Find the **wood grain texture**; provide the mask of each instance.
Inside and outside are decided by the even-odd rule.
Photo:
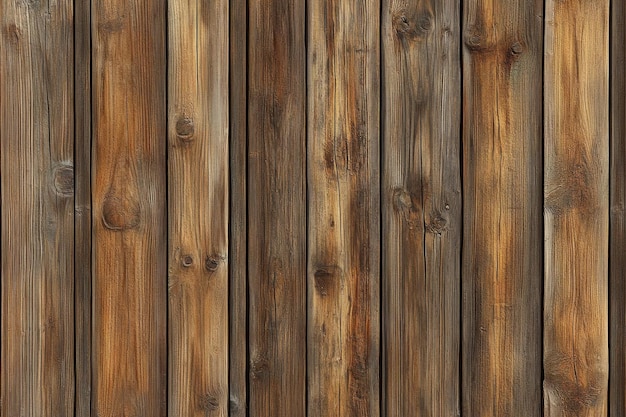
[[[105,417],[165,416],[167,399],[167,292],[166,149],[166,118],[165,3],[142,0],[107,0],[92,2],[93,152],[93,319],[93,370],[92,415]]]
[[[0,155],[2,219],[1,226],[2,247],[1,266],[1,396],[0,415],[7,416],[51,417],[72,415],[74,411],[74,265],[73,260],[74,238],[74,182],[73,159],[74,145],[73,24],[73,2],[64,0],[21,2],[2,0],[0,4]]]
[[[307,10],[308,44],[308,121],[307,125],[308,189],[308,388],[308,416],[379,416],[380,273],[379,120],[380,93],[379,82],[379,0],[353,1],[322,0],[309,3]]]
[[[541,415],[542,252],[542,77],[543,33],[542,24],[543,2],[536,0],[517,0],[506,2],[487,0],[465,0],[463,4],[463,200],[464,214],[462,288],[463,335],[462,340],[462,414],[469,416],[513,416],[528,417]]]
[[[286,1],[278,0],[249,0],[248,75],[248,206],[254,209],[248,210],[249,376],[249,415],[257,417],[266,417],[278,415],[301,417],[305,416],[306,326],[306,243],[305,136],[306,105],[305,96],[305,4],[303,0]]]
[[[228,1],[201,2],[186,0],[169,0],[168,5],[168,33],[169,144],[168,165],[169,275],[169,396],[168,407],[170,416],[227,416],[228,410],[228,167]]]
[[[548,0],[546,4],[545,119],[545,248],[544,365],[544,413],[545,417],[564,416],[607,416],[608,350],[608,188],[609,148],[608,31],[609,1],[560,1]]]
[[[384,358],[385,374],[384,381],[385,415],[389,417],[418,416],[460,416],[459,372],[460,368],[460,263],[461,237],[460,126],[461,89],[460,70],[460,3],[453,1],[424,1],[384,0],[382,11],[384,77],[382,82],[384,94],[384,154],[382,178],[383,206],[383,226]]]
[[[75,30],[74,34],[75,60],[74,68],[75,92],[75,234],[74,256],[75,274],[75,307],[76,390],[75,417],[89,417],[91,410],[91,344],[92,304],[92,262],[91,241],[92,237],[91,186],[91,34],[91,2],[87,0],[74,1],[74,9]]]
[[[169,28],[168,83],[169,124],[168,185],[169,253],[169,416],[191,417],[226,416],[228,412],[228,94],[228,4],[226,0],[207,2],[184,0],[169,0],[168,5]]]
[[[610,194],[609,287],[610,324],[609,333],[610,338],[609,351],[610,356],[609,367],[610,371],[609,386],[609,416],[626,415],[626,329],[624,329],[624,321],[626,317],[626,258],[623,251],[626,246],[626,219],[625,215],[626,199],[626,93],[626,75],[624,71],[626,67],[626,30],[623,23],[626,19],[626,8],[623,1],[611,1],[610,85],[611,105],[610,180]]]
[[[247,351],[247,325],[248,321],[247,288],[247,80],[247,19],[248,15],[247,0],[231,0],[229,10],[229,80],[230,96],[229,100],[230,168],[229,268],[229,417],[247,417]]]

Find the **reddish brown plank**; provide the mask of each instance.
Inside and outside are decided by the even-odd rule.
[[[134,416],[165,416],[167,397],[166,327],[167,307],[166,181],[165,36],[165,3],[142,0],[107,0],[92,2],[93,86],[93,272],[93,369],[92,414],[105,417]]]

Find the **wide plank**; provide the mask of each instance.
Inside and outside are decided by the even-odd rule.
[[[305,417],[306,329],[306,256],[305,131],[306,110],[305,45],[305,2],[301,0],[248,0],[248,23],[248,208],[248,282],[249,416],[268,417],[279,415],[294,417]]]
[[[488,0],[464,0],[463,5],[463,207],[464,211],[462,281],[462,414],[469,416],[505,416],[536,417],[541,415],[542,309],[542,112],[543,2],[539,0],[515,0],[503,2]]]
[[[308,415],[324,417],[339,416],[379,416],[380,273],[379,120],[380,93],[379,82],[379,20],[380,0],[350,1],[323,0],[311,2],[307,9],[308,45],[307,97],[308,259],[308,348],[307,352],[308,380]]]
[[[382,178],[383,237],[384,351],[384,392],[385,415],[389,417],[420,416],[459,416],[460,398],[460,260],[462,223],[461,218],[462,208],[460,170],[461,77],[460,49],[460,5],[457,1],[406,0],[384,0],[382,21],[384,69],[384,154]]]
[[[167,246],[166,193],[166,116],[165,3],[146,0],[107,0],[92,2],[92,74],[93,86],[92,211],[93,255],[92,415],[106,417],[129,417],[140,416],[163,417],[167,414]]]
[[[0,5],[0,194],[2,212],[1,229],[1,347],[0,374],[1,394],[0,415],[7,416],[57,417],[73,415],[75,396],[74,315],[74,85],[74,19],[73,2],[68,0],[19,2],[11,0],[1,0]]]
[[[570,0],[566,1],[547,0],[546,5],[546,22],[544,98],[545,166],[545,258],[544,351],[544,413],[545,417],[566,416],[607,416],[608,352],[608,283],[609,165],[609,1]]]
[[[169,416],[227,416],[228,410],[228,165],[228,1],[201,2],[185,0],[169,0],[168,5],[168,96],[169,144],[168,149],[169,295],[168,358]]]

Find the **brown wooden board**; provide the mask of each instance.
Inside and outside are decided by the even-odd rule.
[[[92,415],[97,416],[165,416],[167,412],[167,275],[166,164],[167,135],[166,126],[165,3],[145,0],[108,0],[92,2],[93,158],[93,218],[93,276]]]
[[[5,416],[32,416],[45,417],[73,415],[75,402],[74,297],[74,84],[73,78],[74,52],[73,36],[74,24],[73,2],[64,0],[56,1],[19,2],[2,0],[0,4],[0,156],[2,221],[1,226],[2,249],[1,266],[1,361],[0,366],[1,396],[0,415]]]
[[[609,42],[609,1],[562,1],[547,0],[546,8],[544,104],[545,152],[545,289],[544,322],[544,416],[607,416],[608,350],[608,293],[609,153]]]
[[[382,176],[383,224],[384,360],[385,374],[384,378],[385,416],[398,417],[416,414],[427,416],[455,416],[459,414],[460,401],[460,257],[462,225],[461,220],[462,207],[460,173],[460,113],[461,103],[460,18],[459,3],[454,1],[412,1],[384,0],[382,12],[384,79],[383,77],[384,155]]]
[[[248,222],[249,399],[249,416],[260,417],[281,416],[300,417],[305,416],[306,332],[306,232],[305,135],[306,110],[305,91],[305,4],[303,0],[249,0],[248,71]]]
[[[308,237],[308,416],[379,416],[380,275],[379,118],[380,94],[378,0],[354,1],[327,0],[310,3],[307,9],[308,45],[307,97],[308,107],[307,131]]]
[[[463,4],[463,216],[462,320],[463,324],[462,351],[462,413],[468,416],[513,416],[528,417],[541,415],[542,272],[542,112],[543,2],[536,0],[518,0],[503,2],[484,0],[465,0]]]

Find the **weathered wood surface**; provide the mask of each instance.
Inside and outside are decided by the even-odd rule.
[[[541,415],[542,353],[542,194],[542,57],[543,53],[542,24],[543,2],[536,0],[517,0],[505,2],[494,2],[487,0],[465,0],[463,7],[463,198],[464,215],[462,286],[463,290],[462,385],[462,413],[468,416],[513,416],[528,417]]]
[[[380,298],[380,277],[379,118],[380,95],[379,80],[379,22],[368,17],[377,15],[380,9],[379,0],[349,1],[322,0],[310,3],[307,9],[308,47],[307,95],[308,109],[307,135],[308,221],[308,404],[308,416],[380,416],[379,390]]]
[[[247,292],[247,131],[247,28],[245,24],[248,15],[247,0],[231,0],[229,4],[229,116],[230,183],[229,240],[229,400],[229,417],[247,417],[247,365],[248,361],[247,334],[248,313]]]
[[[168,406],[170,416],[227,416],[228,412],[228,203],[228,93],[228,2],[224,0],[205,2],[170,0],[168,4],[168,86],[169,124],[168,169],[169,271],[168,385],[169,389]]]
[[[92,2],[93,158],[93,306],[93,368],[92,415],[97,416],[165,416],[167,412],[167,270],[166,155],[167,143],[166,120],[165,2],[108,0]]]
[[[73,414],[75,397],[74,328],[74,189],[73,155],[74,151],[73,2],[64,0],[56,1],[20,2],[1,0],[0,5],[0,158],[2,218],[1,227],[2,246],[1,269],[1,397],[0,414],[4,416],[64,416]]]
[[[460,73],[460,18],[459,3],[454,1],[413,1],[385,0],[382,9],[384,76],[382,83],[384,94],[384,154],[382,178],[383,244],[384,341],[385,347],[384,416],[397,417],[412,415],[435,416],[454,416],[459,414],[460,284],[461,212],[460,157],[459,153],[461,92]]]
[[[306,248],[305,141],[306,114],[305,39],[305,2],[301,0],[249,0],[248,23],[248,208],[248,216],[249,376],[249,416],[268,417],[278,415],[301,417],[305,415],[306,379]]]
[[[544,413],[545,417],[564,416],[607,416],[608,353],[608,318],[609,122],[609,53],[608,42],[609,2],[570,1],[566,2],[548,0],[546,4],[545,78],[544,83],[545,131],[545,290],[544,321]]]
[[[626,415],[626,330],[624,324],[626,316],[626,219],[625,215],[626,197],[626,75],[626,31],[623,23],[626,21],[626,8],[623,1],[612,1],[611,6],[611,30],[610,61],[611,104],[610,182],[610,213],[609,290],[610,322],[609,367],[610,372],[609,385],[609,416]]]

